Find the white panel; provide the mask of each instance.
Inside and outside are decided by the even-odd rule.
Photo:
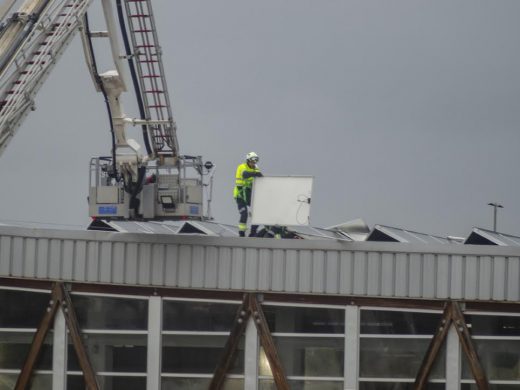
[[[287,176],[285,177],[265,177],[255,178],[251,205],[252,215],[251,224],[290,226],[305,225],[309,225],[310,207],[310,203],[313,177],[299,177]]]
[[[325,260],[323,251],[313,251],[312,266],[312,293],[320,293],[324,292],[325,286],[324,288],[325,283],[324,279],[326,275],[325,268]]]
[[[67,335],[66,322],[62,310],[58,309],[55,316],[54,321],[53,344],[52,348],[53,352],[52,369],[52,390],[66,390],[67,351]]]
[[[359,350],[359,310],[357,306],[347,306],[345,310],[345,346],[344,350],[345,355],[344,366],[344,390],[356,390],[358,387],[357,380],[358,382]]]
[[[148,309],[148,331],[147,354],[147,381],[146,390],[159,390],[161,387],[161,347],[162,341],[161,337],[162,325],[162,298],[155,296],[149,298]]]
[[[459,338],[455,328],[452,324],[447,336],[446,343],[446,390],[460,390],[461,359],[461,352]]]
[[[256,326],[253,319],[250,317],[247,324],[245,334],[245,349],[244,353],[245,357],[244,368],[244,389],[251,390],[258,390],[258,368],[259,344]]]

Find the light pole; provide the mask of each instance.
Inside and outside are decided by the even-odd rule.
[[[500,204],[496,202],[492,202],[494,203],[488,203],[488,205],[493,207],[494,209],[493,227],[493,231],[495,232],[498,230],[496,229],[497,223],[497,210],[498,208],[502,208],[504,207]]]

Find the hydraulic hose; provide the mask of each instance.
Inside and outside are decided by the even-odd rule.
[[[104,98],[109,120],[111,136],[112,146],[112,172],[113,176],[117,181],[116,154],[116,142],[111,110],[107,94],[100,77],[98,71],[93,47],[89,25],[88,16],[85,12],[84,19],[84,23],[87,37],[90,54],[92,61],[92,67],[95,74],[94,76],[99,88],[102,93]]]

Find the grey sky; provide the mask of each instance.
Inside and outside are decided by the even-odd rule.
[[[499,214],[499,230],[520,235],[520,186],[517,177],[520,113],[520,1],[441,0],[431,1],[271,0],[253,1],[233,0],[154,0],[154,4],[174,112],[178,125],[181,154],[200,154],[217,164],[213,209],[217,221],[235,223],[238,215],[232,197],[234,169],[248,151],[258,152],[263,172],[275,175],[311,175],[315,176],[311,221],[315,226],[325,226],[360,217],[373,226],[376,222],[429,233],[467,235],[473,226],[492,227],[492,209],[485,204],[495,200],[506,206]],[[37,110],[30,115],[0,160],[1,193],[0,220],[20,220],[83,225],[87,224],[88,163],[90,156],[109,154],[110,140],[102,96],[95,93],[84,63],[79,40],[75,39],[36,99]],[[125,97],[127,114],[134,115],[132,96]]]

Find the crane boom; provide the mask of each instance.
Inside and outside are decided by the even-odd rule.
[[[35,109],[34,98],[77,31],[81,31],[87,64],[97,90],[103,93],[109,114],[112,137],[112,156],[91,158],[90,171],[89,210],[90,216],[111,219],[159,219],[192,218],[203,219],[203,197],[204,175],[209,174],[214,166],[210,163],[203,164],[201,156],[184,156],[179,154],[176,124],[173,117],[162,60],[162,54],[150,0],[117,0],[120,33],[125,43],[126,55],[120,54],[115,19],[112,13],[112,0],[95,0],[102,3],[107,31],[90,32],[86,11],[94,0],[25,0],[17,12],[6,16],[16,0],[8,0],[0,10],[4,17],[0,30],[0,155],[5,149],[28,112]],[[120,99],[127,91],[123,58],[128,60],[140,113],[139,118],[129,118],[124,113]],[[98,74],[92,38],[108,38],[115,69]],[[141,154],[139,142],[126,138],[125,128],[130,125],[142,125],[146,155]]]

